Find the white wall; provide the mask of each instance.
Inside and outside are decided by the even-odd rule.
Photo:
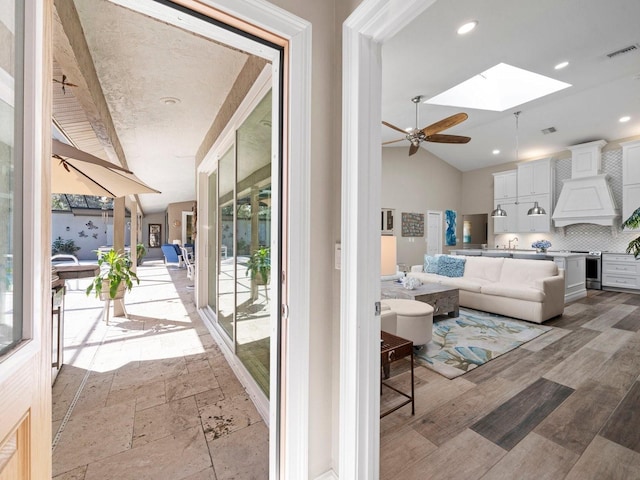
[[[462,213],[480,213],[461,211],[462,172],[446,163],[421,147],[415,155],[408,157],[408,145],[405,147],[386,147],[382,149],[382,207],[395,209],[394,233],[397,239],[397,262],[409,265],[421,264],[426,250],[426,212],[430,210],[443,211],[442,239],[443,252],[455,247],[446,247],[444,239],[444,210],[454,210],[458,213],[457,230],[457,247],[462,247]],[[401,212],[425,214],[425,237],[402,237],[401,230]]]

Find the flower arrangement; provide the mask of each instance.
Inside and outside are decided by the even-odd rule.
[[[531,244],[532,248],[535,248],[540,251],[544,252],[553,245],[547,240],[538,240],[534,242]]]

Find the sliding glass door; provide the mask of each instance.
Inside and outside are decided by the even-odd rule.
[[[272,289],[271,261],[272,257],[272,171],[272,96],[269,90],[258,100],[232,134],[232,144],[226,148],[217,163],[217,167],[209,176],[208,187],[209,215],[208,304],[215,316],[217,326],[227,340],[230,347],[265,395],[269,398]]]

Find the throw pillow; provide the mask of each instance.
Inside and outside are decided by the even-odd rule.
[[[466,258],[458,258],[444,255],[438,258],[438,273],[445,276],[452,277],[462,277],[464,273],[464,269]]]
[[[424,264],[423,271],[426,273],[431,273],[438,274],[438,257],[426,255],[425,253],[424,258]]]

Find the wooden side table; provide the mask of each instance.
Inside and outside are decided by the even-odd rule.
[[[411,403],[412,407],[412,415],[415,415],[414,376],[413,342],[383,331],[381,331],[381,365],[386,372],[392,362],[409,356],[411,360],[411,395],[405,393],[381,380],[382,385],[396,392],[406,398],[407,400],[396,406],[386,411],[381,413],[380,418],[381,418],[397,410],[402,407]]]

